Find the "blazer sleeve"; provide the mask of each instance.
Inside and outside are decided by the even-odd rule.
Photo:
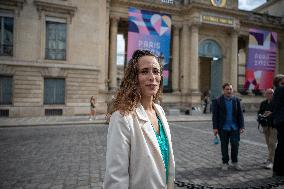
[[[118,111],[113,113],[110,120],[107,138],[106,166],[106,169],[104,181],[104,189],[124,189],[129,188],[129,170],[130,148],[130,128],[129,123],[126,116],[121,115]]]
[[[237,114],[238,118],[237,116],[239,127],[240,129],[244,128],[244,119],[243,112],[240,101],[237,97],[236,99],[237,105]]]
[[[213,99],[212,102],[212,117],[213,129],[219,129],[219,106],[217,100],[218,99]]]

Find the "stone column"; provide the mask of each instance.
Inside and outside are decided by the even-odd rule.
[[[180,52],[179,45],[179,33],[181,26],[179,25],[174,25],[173,28],[173,39],[172,56],[173,56],[172,63],[172,88],[174,93],[178,92],[179,90],[179,50]]]
[[[180,59],[181,66],[181,72],[180,76],[181,84],[181,91],[184,95],[185,94],[189,92],[189,57],[188,53],[189,47],[189,32],[188,23],[186,22],[184,22],[182,27],[181,40],[181,61]]]
[[[111,90],[115,90],[117,87],[117,56],[116,58],[117,52],[117,34],[119,18],[114,16],[111,16],[110,21],[110,42],[109,61],[109,81],[110,81],[109,85],[109,89]]]
[[[190,81],[189,79],[190,89],[191,93],[199,93],[199,60],[198,51],[199,41],[198,43],[199,37],[199,25],[194,24],[194,25],[191,26],[191,36],[190,47],[191,45],[190,52]]]
[[[235,30],[233,30],[231,34],[231,49],[230,66],[230,82],[233,86],[234,91],[238,92],[237,91],[238,85],[237,81],[238,73],[238,59],[237,61],[238,55],[238,32]]]

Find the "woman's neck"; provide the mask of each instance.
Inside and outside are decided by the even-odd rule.
[[[141,103],[143,107],[145,110],[146,111],[153,111],[154,110],[153,105],[152,97],[150,98],[143,98],[141,101]]]

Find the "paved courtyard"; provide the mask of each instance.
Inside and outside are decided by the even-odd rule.
[[[101,188],[104,176],[107,126],[103,124],[96,124],[92,125],[79,125],[65,126],[67,125],[53,126],[0,128],[0,189],[20,188],[29,189],[37,188],[42,189],[46,188],[59,189],[64,188],[68,189],[79,188],[77,189]],[[244,169],[243,171],[237,171],[230,169],[227,171],[220,171],[221,156],[220,153],[220,145],[214,145],[210,121],[202,122],[174,122],[170,123],[173,137],[175,160],[176,158],[176,180],[209,186],[220,187],[241,187],[258,186],[276,181],[271,178],[272,171],[263,168],[263,163],[266,159],[267,151],[263,135],[257,129],[256,120],[246,120],[246,131],[241,140],[239,160],[240,164]]]

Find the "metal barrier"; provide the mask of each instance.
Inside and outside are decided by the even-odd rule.
[[[177,186],[178,187],[184,187],[188,189],[269,189],[276,188],[280,186],[284,186],[284,178],[280,179],[273,179],[273,182],[268,183],[260,185],[253,186],[241,187],[221,187],[205,186],[200,184],[196,184],[188,182],[179,181],[175,181],[175,183]]]

